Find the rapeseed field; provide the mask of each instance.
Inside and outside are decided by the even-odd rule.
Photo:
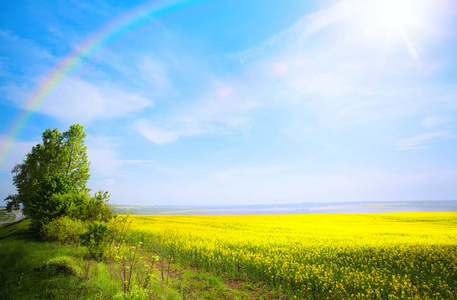
[[[141,240],[146,247],[192,265],[243,280],[264,282],[292,298],[309,299],[457,299],[457,213],[387,213],[383,214],[324,214],[290,215],[182,216],[132,215],[132,241]]]

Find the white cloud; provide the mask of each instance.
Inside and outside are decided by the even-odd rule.
[[[153,106],[153,101],[143,96],[137,94],[136,90],[121,86],[114,81],[106,79],[106,74],[96,70],[91,70],[91,78],[65,77],[51,92],[37,111],[64,121],[70,123],[76,122],[81,123],[98,119],[110,119],[128,116],[133,113],[139,112],[146,108]],[[23,107],[28,102],[32,92],[39,86],[40,80],[47,80],[41,77],[49,71],[49,67],[55,64],[56,59],[29,40],[22,39],[0,30],[0,39],[6,39],[7,51],[15,53],[13,60],[2,64],[2,73],[9,72],[12,62],[17,68],[16,72],[22,68],[27,75],[19,78],[10,75],[8,81],[0,82],[0,90],[6,99],[16,106]],[[21,62],[15,62],[16,57],[21,57]],[[28,59],[34,61],[28,63]]]
[[[316,33],[333,24],[343,20],[349,16],[353,9],[355,1],[341,1],[336,4],[328,8],[320,10],[317,12],[306,15],[300,19],[290,27],[268,39],[258,47],[246,50],[233,56],[237,58],[242,62],[261,56],[272,49],[269,48],[276,47],[282,44],[288,47],[294,47],[297,45],[301,45],[311,36]]]
[[[109,119],[127,116],[153,106],[152,100],[160,96],[174,94],[165,67],[155,60],[149,57],[132,57],[126,62],[124,57],[119,53],[108,51],[105,56],[92,56],[88,62],[78,65],[79,75],[67,76],[59,83],[60,79],[52,78],[52,80],[57,80],[57,86],[52,88],[53,82],[49,82],[49,73],[59,60],[42,47],[33,41],[19,37],[6,31],[0,30],[0,41],[3,46],[0,54],[0,74],[6,74],[8,79],[0,83],[0,91],[14,106],[23,107],[34,90],[42,83],[46,83],[48,88],[52,87],[51,95],[47,95],[43,105],[38,108],[38,112],[69,122],[85,122],[97,119]],[[109,73],[114,68],[119,74]],[[120,74],[123,78],[115,78]],[[5,54],[7,58],[1,57]],[[142,91],[140,96],[138,90]]]
[[[432,129],[449,122],[449,117],[443,116],[429,116],[425,118],[424,118],[421,123],[422,125],[423,126],[428,129]]]
[[[435,142],[440,139],[446,138],[451,136],[451,132],[447,131],[438,131],[440,132],[423,133],[397,142],[398,150],[406,150],[423,149],[432,148],[431,144]]]
[[[9,100],[12,104],[16,106],[20,106],[24,104],[29,95],[30,91],[32,88],[30,83],[28,82],[16,83],[9,82],[5,82],[0,86],[0,90],[3,95],[5,96],[6,100]]]
[[[249,113],[256,108],[259,107],[259,103],[250,99],[249,92],[242,84],[228,80],[219,80],[211,85],[210,91],[204,94],[191,104],[181,106],[171,117],[164,121],[153,121],[144,118],[136,121],[132,126],[136,131],[155,144],[165,144],[173,142],[182,137],[199,135],[204,134],[223,134],[232,130],[241,130],[250,126],[250,120]]]
[[[18,106],[27,99],[28,94],[36,83],[35,81],[30,79],[49,71],[49,66],[56,62],[56,58],[45,49],[31,40],[22,38],[7,31],[0,30],[0,43],[2,46],[0,53],[0,74],[3,78],[0,82],[0,92],[6,100],[10,101],[13,105]]]
[[[157,88],[164,89],[169,88],[171,83],[170,78],[167,74],[166,69],[162,64],[155,60],[149,57],[143,57],[141,61],[137,66],[140,72],[140,76],[149,84]]]
[[[387,34],[376,30],[370,15],[375,13],[368,2],[356,0],[340,1],[329,7],[303,17],[285,30],[273,36],[257,47],[233,55],[244,62],[241,69],[229,78],[216,76],[207,65],[199,66],[195,57],[183,65],[169,57],[164,61],[148,56],[132,59],[135,69],[123,62],[119,70],[131,75],[133,68],[137,71],[137,77],[149,84],[151,90],[164,91],[155,93],[153,97],[170,93],[177,104],[172,107],[169,101],[163,104],[167,108],[166,114],[156,113],[154,118],[143,115],[131,127],[151,142],[161,145],[171,143],[181,138],[206,134],[223,134],[236,130],[250,129],[254,110],[261,108],[274,111],[278,108],[295,111],[299,105],[317,124],[334,130],[355,125],[379,123],[420,114],[434,106],[437,110],[454,102],[455,89],[435,85],[428,77],[431,69],[427,61],[418,62],[408,51],[408,46],[399,35],[387,46]],[[142,97],[127,101],[114,102],[109,109],[105,109],[105,101],[99,101],[94,92],[90,92],[89,98],[94,98],[92,112],[85,112],[87,119],[126,116],[129,112],[138,112],[149,106]],[[196,95],[172,84],[179,64],[179,73],[188,73],[198,77],[196,90],[204,90]],[[422,38],[421,52],[426,43]],[[282,130],[292,136],[292,131]],[[411,43],[419,42],[413,39]]]
[[[154,163],[154,161],[148,160],[140,160],[122,159],[118,149],[121,146],[112,142],[111,139],[91,136],[87,138],[87,149],[88,159],[91,163],[90,167],[92,176],[99,179],[103,178],[106,179],[115,180],[112,178],[118,178],[128,176],[128,170],[132,167],[138,167]]]
[[[218,124],[228,128],[232,128],[248,126],[249,120],[248,113],[260,106],[259,102],[253,99],[255,97],[249,89],[239,82],[232,80],[218,80],[218,81],[208,85],[212,86],[209,91],[201,96],[195,103],[181,111],[174,118],[177,122],[181,122],[187,125],[192,124],[198,127],[208,127],[214,129]]]
[[[176,141],[179,137],[198,135],[205,132],[201,129],[195,129],[185,128],[185,126],[181,126],[177,128],[171,129],[163,129],[155,126],[149,121],[145,119],[140,119],[136,121],[131,127],[144,137],[150,141],[156,144],[161,145],[167,144]]]
[[[43,106],[38,109],[42,113],[49,115],[68,122],[84,122],[96,119],[110,119],[126,116],[152,106],[152,101],[141,96],[119,89],[109,82],[103,82],[91,83],[80,79],[67,77],[49,96]]]
[[[55,58],[46,50],[39,46],[34,42],[30,40],[22,38],[16,35],[4,30],[0,30],[0,39],[2,46],[2,51],[9,53],[14,53],[16,57],[20,58],[22,62],[19,67],[25,67],[21,64],[34,61],[39,63],[37,64],[40,65],[44,62],[52,62]],[[30,66],[26,67],[30,70]]]

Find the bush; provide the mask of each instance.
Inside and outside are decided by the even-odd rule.
[[[78,223],[99,221],[104,222],[108,222],[113,215],[108,205],[109,197],[108,192],[99,191],[92,197],[85,192],[77,191],[72,191],[63,193],[50,193],[36,197],[36,201],[40,205],[31,205],[30,208],[33,212],[31,225],[32,231],[38,234],[46,240],[51,241],[60,240],[54,236],[62,230],[54,227],[70,227]],[[75,236],[79,236],[82,232],[81,230],[77,231],[76,235],[70,231],[62,232],[62,234],[71,233],[70,243],[72,239],[79,243],[79,238],[74,239]],[[54,181],[50,181],[49,185],[61,186],[60,181],[53,177]],[[62,220],[54,224],[55,221],[63,218],[67,217]],[[53,223],[50,227],[46,225]],[[75,226],[79,229],[82,226]],[[50,239],[45,235],[50,235]],[[72,223],[71,219],[75,220]],[[68,243],[66,241],[61,243]]]
[[[106,253],[108,250],[109,244],[107,241],[107,232],[108,228],[107,224],[103,222],[99,222],[95,221],[87,226],[87,231],[81,234],[82,244],[87,247],[90,257],[100,261],[104,258]]]
[[[35,271],[42,272],[50,273],[53,275],[65,274],[68,275],[77,275],[81,273],[79,269],[80,268],[75,267],[71,258],[66,256],[61,256],[63,257],[57,257],[49,260],[45,262],[39,266],[35,268]]]
[[[85,231],[85,227],[84,223],[80,220],[76,219],[72,219],[68,216],[64,216],[54,220],[47,224],[43,225],[41,231],[41,235],[44,240],[54,242],[52,241],[58,242],[62,244],[79,244],[81,241],[81,234]]]

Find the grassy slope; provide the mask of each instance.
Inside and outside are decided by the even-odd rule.
[[[29,233],[28,228],[30,221],[26,220],[20,222],[0,225],[0,287],[2,299],[71,299],[86,296],[89,289],[82,278],[74,275],[58,274],[50,274],[34,270],[49,259],[61,256],[66,256],[75,257],[76,254],[71,247],[56,247],[51,244],[38,241]]]
[[[7,213],[5,208],[0,208],[0,225],[2,221],[3,222],[12,221],[15,219],[15,215],[12,213]]]
[[[9,213],[5,214],[0,214],[0,222],[5,222],[14,221],[15,217],[16,216],[12,213]]]
[[[84,247],[66,246],[58,245],[37,240],[28,230],[31,220],[23,220],[19,222],[0,225],[0,299],[142,299],[133,297],[123,298],[122,283],[119,278],[119,266],[114,263],[100,263],[92,261],[88,261],[83,258]],[[209,273],[177,264],[171,264],[172,273],[166,272],[165,281],[161,279],[160,269],[155,270],[153,279],[148,288],[146,298],[153,299],[285,299],[281,295],[251,283],[240,281],[235,281],[222,277],[218,277]],[[77,271],[73,274],[68,274],[54,270],[43,270],[42,266],[48,261],[60,257],[67,257],[71,263],[71,268]],[[149,253],[142,253],[146,256],[155,254]]]

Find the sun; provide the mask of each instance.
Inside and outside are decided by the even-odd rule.
[[[387,47],[394,36],[398,36],[403,40],[407,47],[410,54],[413,59],[418,59],[419,56],[408,34],[413,28],[418,26],[421,22],[421,18],[424,12],[425,7],[423,4],[428,0],[375,0],[371,1],[367,1],[369,8],[370,23],[373,30],[382,33],[387,37]]]
[[[381,0],[376,3],[375,10],[375,14],[377,14],[379,18],[380,25],[393,33],[397,32],[401,32],[405,30],[409,26],[416,22],[417,14],[417,8],[412,1],[408,0]]]

